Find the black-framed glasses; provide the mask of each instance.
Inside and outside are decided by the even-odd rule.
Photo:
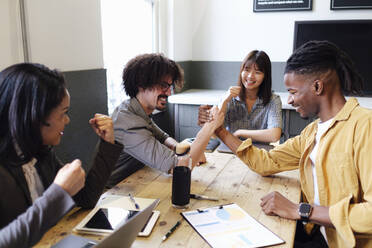
[[[174,86],[175,86],[174,82],[171,84],[170,84],[166,82],[161,82],[159,83],[160,89],[163,91],[167,91],[170,87],[172,91],[173,89],[174,91]]]

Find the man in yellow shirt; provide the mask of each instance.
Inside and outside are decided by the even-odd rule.
[[[372,247],[372,179],[372,154],[370,150],[372,146],[372,112],[360,106],[355,98],[345,99],[344,94],[356,95],[362,91],[362,79],[355,69],[354,64],[347,55],[332,43],[325,41],[312,41],[305,44],[293,53],[287,62],[285,70],[284,81],[289,94],[288,101],[303,118],[316,116],[320,118],[308,126],[297,136],[276,147],[268,152],[253,146],[250,138],[242,142],[221,126],[215,133],[243,161],[253,170],[262,175],[268,175],[288,170],[299,169],[304,202],[299,204],[293,203],[277,192],[273,192],[262,198],[261,206],[265,214],[278,216],[289,219],[306,221],[318,224],[324,239],[318,247],[325,247],[327,242],[330,247]]]

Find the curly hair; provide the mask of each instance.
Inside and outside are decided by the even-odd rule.
[[[139,88],[147,89],[148,88],[152,88],[156,85],[160,83],[166,76],[170,76],[174,84],[179,88],[183,87],[184,80],[184,76],[183,69],[174,61],[165,57],[164,55],[155,53],[150,54],[145,54],[139,55],[130,60],[126,65],[123,71],[122,79],[123,79],[122,83],[126,94],[132,98],[136,96],[139,91]]]

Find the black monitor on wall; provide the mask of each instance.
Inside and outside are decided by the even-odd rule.
[[[364,92],[365,96],[372,96],[372,20],[329,20],[325,21],[295,21],[294,42],[294,50],[310,40],[327,40],[333,42],[349,55],[353,60],[359,72],[362,76],[364,80]]]

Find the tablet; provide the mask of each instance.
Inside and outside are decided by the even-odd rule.
[[[154,210],[144,226],[138,234],[138,236],[149,236],[152,230],[155,225],[158,218],[161,212]]]
[[[117,228],[121,225],[126,222],[140,211],[134,210],[129,210],[121,208],[113,207],[100,207],[94,209],[75,227],[74,231],[83,233],[107,235],[113,232],[113,230]],[[145,225],[142,229],[138,235],[141,236],[148,236],[153,228],[160,214],[160,211],[153,211],[152,215],[150,216]]]

